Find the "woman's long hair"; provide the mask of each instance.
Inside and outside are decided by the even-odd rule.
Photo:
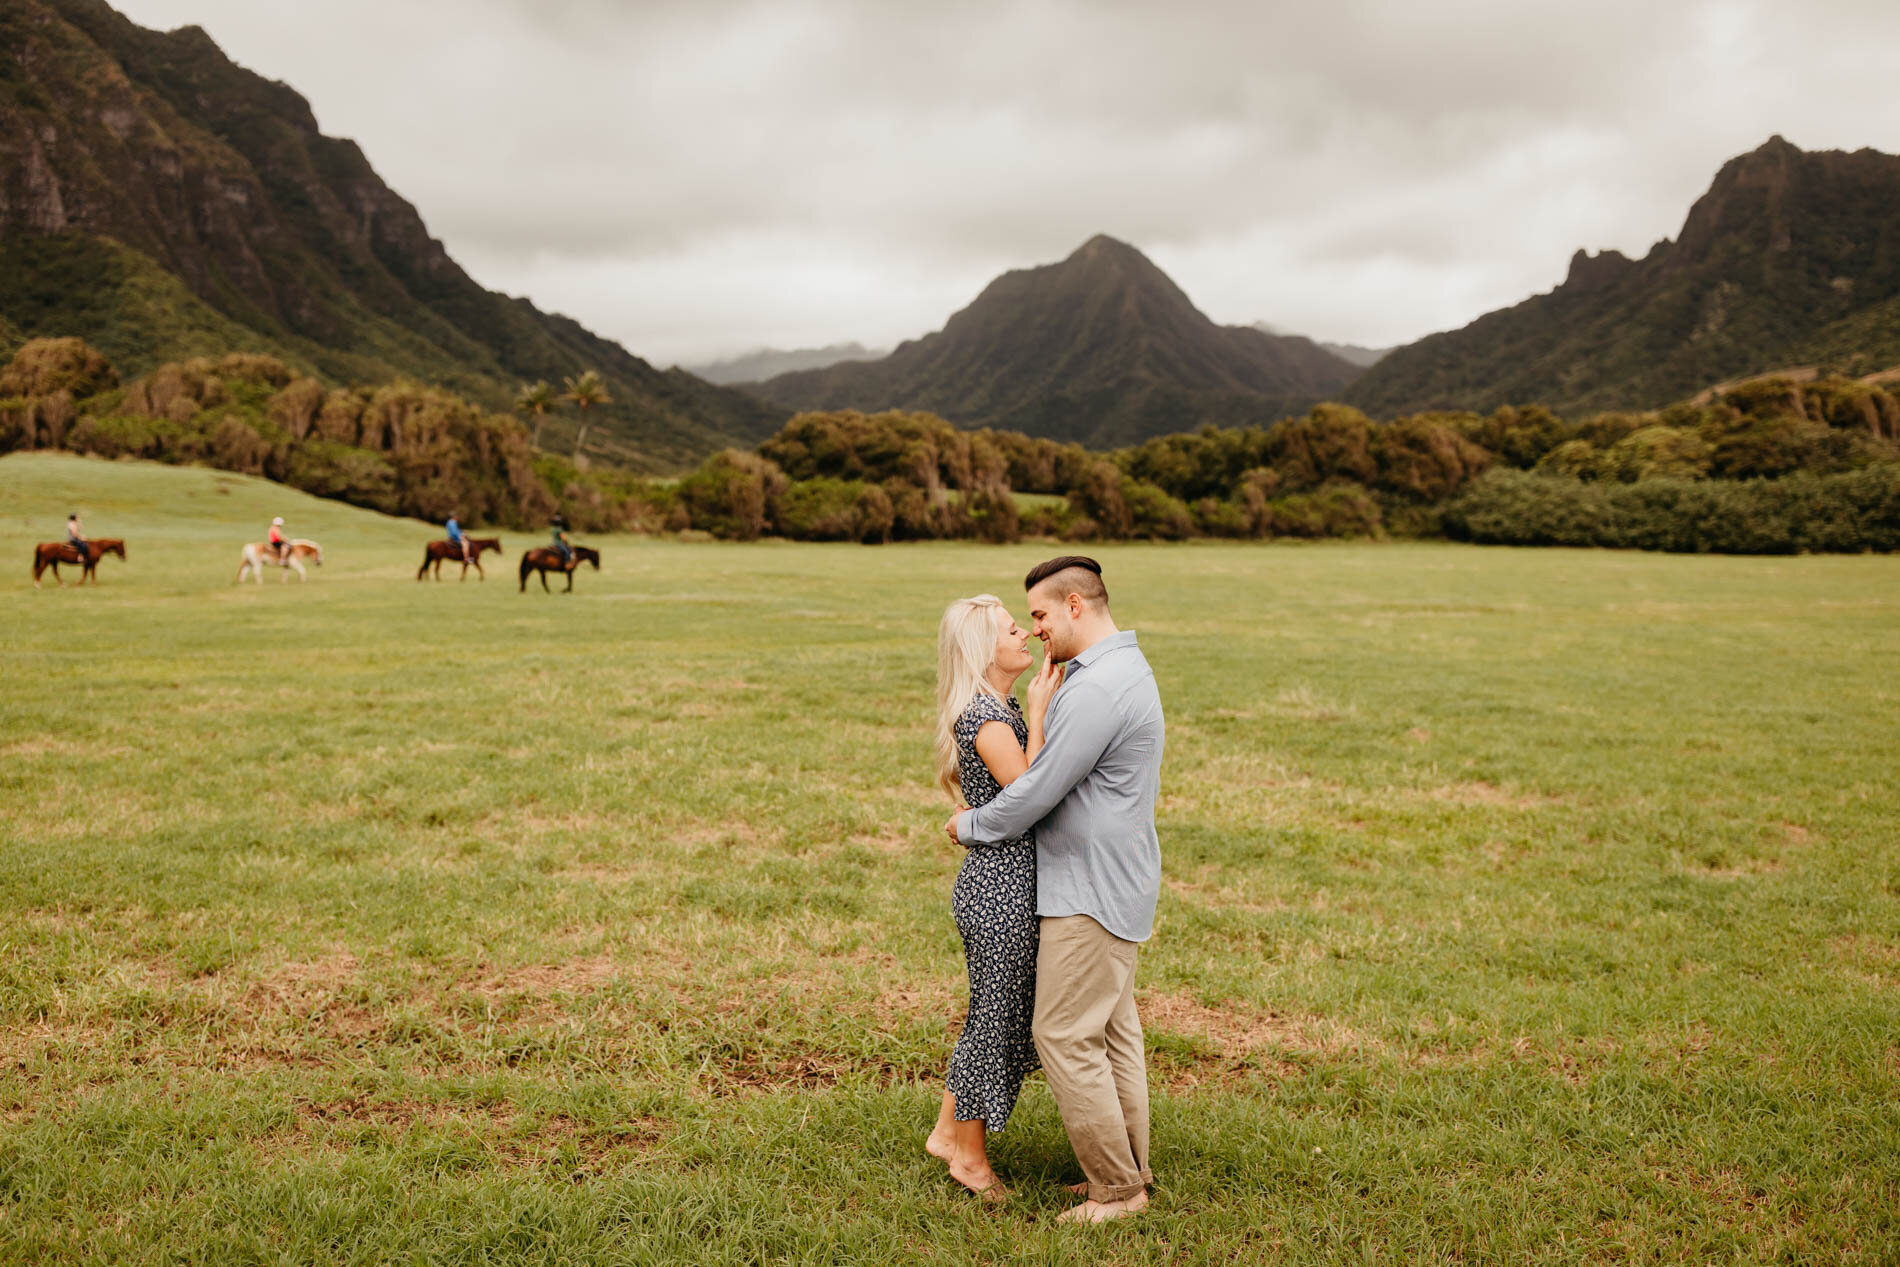
[[[995,657],[999,633],[999,614],[1007,615],[1003,602],[993,595],[985,594],[953,601],[945,610],[939,629],[938,711],[935,744],[938,783],[954,800],[960,792],[958,749],[953,727],[979,693],[1002,698],[986,675]]]

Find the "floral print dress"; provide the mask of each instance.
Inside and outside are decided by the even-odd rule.
[[[1026,1076],[1039,1065],[1031,1033],[1039,936],[1036,912],[1036,856],[1033,832],[1007,841],[969,846],[952,891],[951,910],[965,947],[970,993],[968,1017],[951,1057],[945,1083],[956,1099],[955,1118],[961,1121],[984,1120],[988,1132],[1003,1130]],[[962,796],[972,808],[987,803],[1002,790],[975,749],[976,732],[988,721],[1004,722],[1026,748],[1028,732],[1018,701],[980,693],[954,725]]]

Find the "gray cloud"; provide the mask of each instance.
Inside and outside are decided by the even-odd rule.
[[[1824,0],[1797,8],[1764,0],[1602,0],[1591,6],[1494,0],[1277,5],[1199,0],[1167,6],[1070,0],[952,5],[884,0],[623,4],[600,0],[469,0],[452,7],[395,0],[120,0],[145,25],[202,24],[236,60],[302,90],[328,132],[352,136],[478,279],[569,313],[662,363],[772,344],[889,343],[934,329],[997,271],[1058,258],[1099,230],[1146,248],[1212,316],[1370,344],[1407,340],[1555,285],[1577,246],[1640,253],[1675,229],[1720,162],[1780,132],[1801,146],[1900,149],[1900,110],[1884,52],[1900,44],[1900,5]]]

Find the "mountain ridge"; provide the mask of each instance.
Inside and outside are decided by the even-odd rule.
[[[1716,382],[1818,358],[1883,365],[1900,358],[1900,171],[1900,158],[1874,150],[1805,152],[1778,135],[1760,147],[1726,162],[1689,210],[1677,238],[1661,240],[1639,261],[1613,251],[1577,251],[1560,286],[1391,352],[1346,389],[1345,401],[1382,416],[1446,408],[1487,410],[1506,404],[1541,403],[1565,413],[1660,407]]]
[[[813,348],[786,349],[761,347],[748,352],[711,361],[684,364],[680,367],[712,383],[723,385],[758,382],[786,373],[810,369],[822,369],[841,362],[879,359],[889,354],[890,349],[873,349],[854,341]]]
[[[110,313],[88,313],[72,293],[108,264],[149,290],[174,276],[204,311],[183,314],[188,323],[215,324],[204,312],[247,332],[247,344],[342,382],[410,377],[443,384],[501,410],[519,382],[599,369],[616,399],[595,413],[599,455],[657,468],[688,461],[729,443],[752,443],[775,428],[783,413],[677,370],[662,371],[573,320],[481,287],[456,264],[413,207],[378,177],[355,142],[323,135],[305,98],[230,61],[201,27],[160,33],[135,25],[100,0],[10,0],[0,18],[0,237],[15,278],[0,282],[0,315],[22,334],[74,334],[98,343],[132,374],[191,349],[165,344],[168,330],[122,330]]]

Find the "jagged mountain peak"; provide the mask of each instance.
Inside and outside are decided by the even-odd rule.
[[[1900,353],[1900,158],[1871,149],[1808,152],[1777,135],[1755,149],[1725,161],[1689,210],[1676,240],[1663,239],[1639,262],[1612,251],[1574,254],[1566,281],[1555,290],[1395,351],[1347,390],[1347,401],[1379,414],[1537,402],[1571,411],[1659,407],[1713,382],[1817,360],[1890,364]]]
[[[1060,261],[1006,272],[987,285],[971,304],[951,316],[940,332],[902,344],[885,359],[778,376],[757,388],[767,398],[792,408],[925,409],[965,425],[990,425],[1099,446],[1121,444],[1210,422],[1265,422],[1336,392],[1358,372],[1357,367],[1305,340],[1215,324],[1144,253],[1129,244],[1099,233]]]

